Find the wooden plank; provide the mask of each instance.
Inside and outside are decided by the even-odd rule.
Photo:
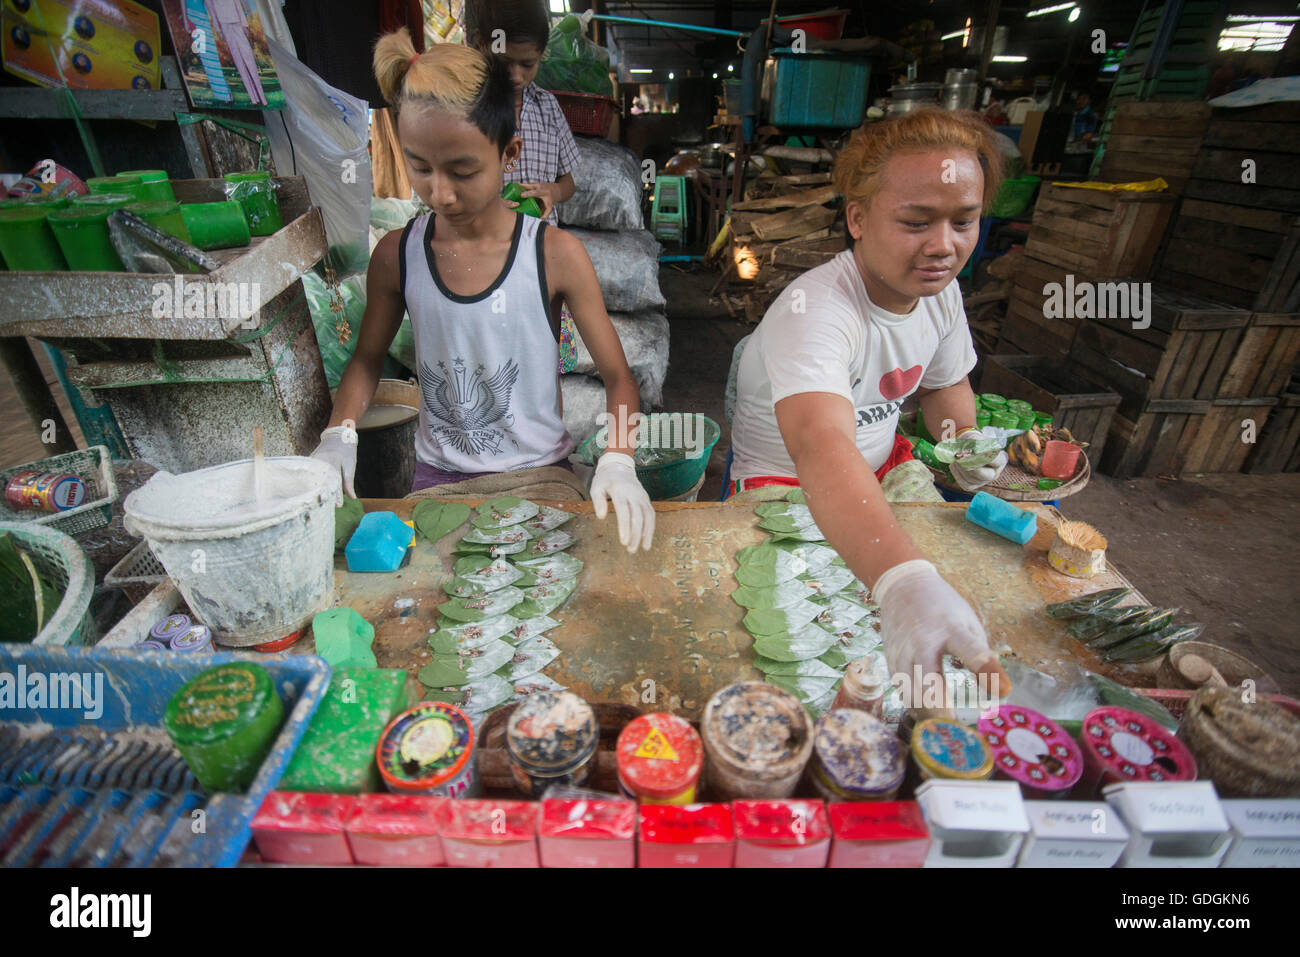
[[[1113,209],[1103,208],[1067,201],[1047,195],[1040,195],[1035,204],[1033,221],[1037,223],[1040,213],[1064,215],[1078,221],[1092,223],[1105,227],[1109,226],[1114,214]]]
[[[1238,122],[1216,119],[1206,127],[1202,142],[1207,147],[1247,150],[1271,151],[1294,154],[1300,153],[1300,128],[1286,124],[1254,122]]]
[[[1105,171],[1111,167],[1137,171],[1147,174],[1144,179],[1152,179],[1157,176],[1170,177],[1176,176],[1185,177],[1192,175],[1199,154],[1180,154],[1166,155],[1162,153],[1146,153],[1112,149],[1108,146],[1102,162],[1102,174],[1107,181],[1118,181]]]
[[[1053,334],[1013,313],[1009,313],[1002,321],[1001,334],[1002,338],[1021,349],[1032,354],[1040,354],[1048,356],[1064,356],[1069,352],[1070,340]]]
[[[1191,352],[1191,358],[1181,378],[1166,394],[1172,397],[1194,397],[1200,390],[1209,365],[1217,351],[1222,334],[1221,330],[1210,330],[1203,332],[1190,334],[1191,338],[1184,345],[1183,352]]]
[[[1236,108],[1216,108],[1212,114],[1211,122],[1242,122],[1300,123],[1300,102],[1281,101],[1252,107]]]
[[[1151,380],[1137,372],[1121,365],[1109,357],[1097,351],[1076,337],[1069,350],[1070,359],[1094,379],[1121,396],[1121,402],[1118,410],[1121,415],[1132,418],[1138,415],[1149,393]]]
[[[1300,189],[1300,167],[1295,156],[1283,153],[1229,149],[1213,149],[1203,148],[1198,155],[1193,174],[1194,178],[1270,188],[1293,190]],[[1243,163],[1247,160],[1254,160],[1255,183],[1243,184]]]
[[[1250,312],[1190,293],[1180,287],[1154,282],[1151,287],[1153,325],[1166,330],[1181,329],[1195,330],[1233,328],[1244,328],[1250,320]]]
[[[1270,267],[1268,275],[1254,303],[1257,311],[1286,309],[1288,301],[1297,295],[1295,287],[1300,286],[1300,219],[1289,230]]]
[[[1146,342],[1124,334],[1112,328],[1092,322],[1082,322],[1076,331],[1075,339],[1103,355],[1150,376],[1154,376],[1168,352]]]
[[[798,269],[809,269],[827,262],[844,249],[843,237],[831,237],[831,238],[805,243],[777,245],[771,252],[771,261],[774,266]]]
[[[1195,394],[1198,399],[1211,399],[1218,396],[1222,381],[1245,331],[1243,328],[1220,330],[1218,347],[1206,370],[1201,383]]]
[[[1008,301],[1008,314],[1014,314],[1056,336],[1064,338],[1068,342],[1074,337],[1077,321],[1052,318],[1045,316],[1041,308],[1036,306],[1025,298],[1026,293],[1018,289],[1013,291]]]
[[[1198,271],[1214,275],[1221,284],[1253,293],[1258,291],[1267,279],[1270,263],[1266,260],[1219,247],[1209,250],[1181,239],[1171,239],[1167,244],[1166,258],[1181,259]]]
[[[1170,237],[1210,247],[1226,248],[1239,253],[1273,259],[1285,243],[1285,236],[1273,232],[1248,228],[1227,223],[1195,218],[1181,214],[1174,223]]]
[[[1161,119],[1191,119],[1202,122],[1208,122],[1212,114],[1211,106],[1206,102],[1188,101],[1162,101],[1160,102],[1130,102],[1120,105],[1116,111],[1116,117],[1123,116],[1138,118]]]
[[[812,205],[822,205],[835,199],[838,194],[833,187],[827,186],[819,189],[800,190],[775,196],[735,203],[731,208],[733,212],[762,211],[796,208]]]
[[[1193,423],[1193,416],[1188,414],[1166,413],[1161,416],[1162,420],[1155,429],[1154,441],[1143,468],[1143,474],[1150,476],[1159,475],[1176,475],[1181,472],[1182,459],[1179,453],[1179,447],[1185,431],[1189,426],[1195,429],[1199,422]]]
[[[1258,431],[1256,444],[1247,456],[1243,471],[1253,474],[1279,473],[1284,470],[1291,455],[1300,450],[1300,409],[1293,407],[1278,407],[1272,411],[1264,427]]]
[[[772,214],[752,221],[750,225],[753,232],[761,239],[768,240],[795,238],[829,226],[835,219],[837,214],[835,210],[819,206],[813,206]]]
[[[1254,391],[1255,383],[1270,351],[1275,347],[1281,330],[1277,327],[1256,327],[1247,329],[1216,393],[1218,398],[1242,398],[1266,393]]]
[[[1031,234],[1025,245],[1026,251],[1039,259],[1078,273],[1091,273],[1095,268],[1097,260],[1096,251],[1090,254],[1072,250],[1062,244],[1049,234]]]
[[[1113,129],[1106,145],[1107,151],[1151,153],[1169,157],[1194,156],[1199,150],[1202,140],[1201,135],[1193,134],[1180,136],[1155,134],[1149,131],[1120,132]]]
[[[1153,137],[1184,138],[1200,137],[1204,133],[1206,125],[1203,121],[1178,119],[1153,118],[1149,119],[1117,114],[1112,121],[1111,135],[1141,135]]]
[[[1031,227],[1031,235],[1037,230],[1047,230],[1050,234],[1076,240],[1084,240],[1104,245],[1108,241],[1110,224],[1091,223],[1075,217],[1036,210]]]
[[[1213,406],[1211,401],[1182,398],[1153,398],[1146,401],[1142,408],[1142,413],[1174,413],[1204,415],[1208,413]]]
[[[1051,183],[1043,183],[1040,188],[1040,196],[1061,202],[1091,206],[1108,210],[1113,210],[1118,202],[1118,194],[1106,191],[1056,185]]]
[[[1178,216],[1229,224],[1255,231],[1263,231],[1285,235],[1295,222],[1295,216],[1284,212],[1231,205],[1227,203],[1189,198],[1183,198]]]
[[[1164,263],[1156,272],[1156,279],[1162,283],[1176,285],[1194,293],[1245,309],[1252,305],[1253,299],[1251,294],[1242,290],[1223,285],[1198,275],[1194,275],[1171,267],[1167,258]],[[1187,266],[1180,262],[1179,266]]]
[[[1193,177],[1187,181],[1183,191],[1185,197],[1214,201],[1239,206],[1286,212],[1294,215],[1300,213],[1300,189],[1273,188],[1265,185],[1240,183],[1240,165],[1238,164],[1236,181],[1217,181]]]

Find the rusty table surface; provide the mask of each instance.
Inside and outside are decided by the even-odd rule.
[[[752,664],[751,638],[741,625],[745,610],[732,601],[736,551],[767,539],[750,504],[656,503],[657,521],[653,550],[631,556],[618,543],[614,516],[597,521],[589,503],[549,503],[578,516],[565,526],[579,541],[568,550],[586,563],[572,596],[553,616],[563,624],[547,634],[563,652],[544,672],[589,700],[619,701],[696,718],[713,692],[735,681],[762,679]],[[1050,568],[1045,555],[1053,537],[1054,508],[1026,503],[1040,518],[1038,535],[1020,547],[964,520],[964,504],[894,504],[901,526],[983,618],[993,647],[1058,678],[1069,661],[1131,685],[1150,685],[1149,668],[1108,666],[1043,612],[1043,605],[1129,582],[1113,568],[1088,581],[1071,579]],[[431,545],[418,534],[408,566],[391,573],[350,573],[341,554],[336,559],[336,604],[355,608],[376,630],[374,649],[380,667],[416,670],[432,658],[427,644],[453,563],[451,552],[468,525]],[[417,500],[364,500],[366,511],[390,510],[407,520]],[[309,635],[293,651],[312,654],[314,647]]]

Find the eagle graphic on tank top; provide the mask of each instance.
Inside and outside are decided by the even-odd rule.
[[[421,363],[419,383],[430,418],[429,427],[432,439],[441,446],[450,446],[467,455],[501,454],[507,439],[517,449],[518,443],[507,433],[515,421],[510,409],[512,392],[519,375],[519,367],[512,358],[489,377],[485,366],[481,363],[471,372],[463,358],[456,358],[449,369],[446,362],[438,361],[436,372],[425,363]]]

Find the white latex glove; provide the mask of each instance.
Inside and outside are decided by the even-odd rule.
[[[920,691],[915,675],[915,665],[921,665],[923,681],[930,672],[942,675],[943,653],[954,655],[972,672],[987,671],[1005,676],[995,655],[990,649],[985,631],[974,611],[958,592],[940,576],[931,562],[918,559],[904,562],[887,570],[871,588],[872,597],[879,605],[883,646],[891,674],[905,674],[916,691]],[[1001,694],[1010,688],[1009,679]]]
[[[357,498],[353,486],[357,461],[358,437],[355,428],[347,424],[325,429],[321,435],[321,441],[311,456],[341,469],[343,490],[348,497]]]
[[[955,482],[965,491],[974,491],[993,481],[1001,473],[1008,463],[1008,455],[1004,449],[991,463],[985,466],[968,469],[956,463],[950,464],[949,468]],[[958,433],[957,438],[995,438],[997,434],[976,428],[967,428]]]
[[[599,457],[591,483],[590,493],[596,517],[603,520],[607,513],[607,500],[612,503],[617,517],[620,543],[627,547],[630,553],[636,553],[638,546],[649,552],[655,525],[655,514],[648,495],[637,479],[633,457],[622,453],[606,452]]]

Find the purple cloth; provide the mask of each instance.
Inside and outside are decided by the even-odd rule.
[[[411,492],[435,486],[449,484],[501,473],[488,472],[474,473],[466,473],[439,469],[430,465],[417,461]],[[573,466],[566,458],[550,464],[573,471]]]

